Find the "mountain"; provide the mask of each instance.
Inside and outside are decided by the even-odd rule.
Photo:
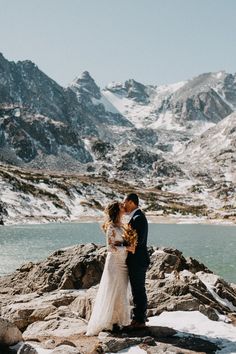
[[[48,171],[55,174],[78,173],[89,178],[101,178],[108,181],[119,180],[121,184],[126,181],[131,188],[145,189],[149,195],[154,189],[181,197],[181,203],[175,208],[174,204],[170,207],[157,200],[147,203],[147,210],[173,211],[181,213],[185,210],[196,209],[198,205],[205,210],[203,214],[214,215],[219,214],[227,218],[234,214],[235,195],[235,121],[236,99],[236,75],[223,72],[202,74],[187,81],[164,86],[145,85],[132,79],[119,83],[108,84],[104,89],[100,89],[88,71],[84,72],[67,87],[63,88],[45,74],[31,61],[10,62],[0,53],[0,160],[5,168],[9,165],[14,165],[29,171]],[[96,185],[91,191],[97,201],[100,201]],[[8,180],[6,190],[11,188]],[[3,185],[5,173],[1,176]]]
[[[34,167],[64,170],[68,168],[73,170],[82,164],[93,160],[86,148],[84,140],[85,136],[101,137],[108,136],[114,127],[125,126],[130,127],[133,125],[118,113],[107,112],[102,104],[92,103],[93,98],[101,98],[100,91],[88,73],[84,73],[81,78],[72,84],[70,88],[62,88],[40,70],[30,61],[25,61],[16,63],[8,61],[0,54],[0,149],[2,161],[20,165],[30,165]]]

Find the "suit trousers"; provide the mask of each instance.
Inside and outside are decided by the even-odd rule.
[[[134,305],[132,318],[137,321],[143,324],[146,320],[147,300],[145,285],[145,280],[147,268],[139,265],[134,264],[136,265],[129,264],[128,267],[129,276]]]

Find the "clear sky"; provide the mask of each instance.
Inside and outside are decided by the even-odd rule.
[[[29,59],[36,63],[45,73],[63,86],[67,86],[75,77],[80,75],[84,70],[88,70],[99,86],[103,87],[111,81],[124,81],[131,78],[146,84],[165,84],[185,80],[204,72],[225,70],[232,73],[236,73],[236,0],[0,0],[0,50],[7,59],[15,61]]]

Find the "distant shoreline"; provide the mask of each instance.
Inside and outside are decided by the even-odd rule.
[[[162,216],[150,214],[146,214],[149,223],[160,224],[199,224],[208,225],[229,226],[236,226],[236,219],[235,221],[231,220],[217,219],[211,219],[186,216],[187,217],[179,216]],[[101,223],[103,222],[104,218],[100,216],[82,216],[77,219],[75,219],[70,222],[77,223],[81,223],[85,222],[90,223],[96,222]]]
[[[225,226],[236,226],[236,220],[216,219],[210,219],[206,217],[183,216],[179,215],[178,216],[170,215],[165,216],[148,213],[146,213],[147,218],[149,223],[158,224],[177,224],[175,225],[182,224],[195,224]],[[43,225],[55,223],[103,223],[105,217],[101,215],[82,215],[69,220],[59,218],[55,219],[45,218],[40,218],[34,217],[23,220],[18,220],[15,222],[8,222],[1,226],[16,226],[39,225]]]

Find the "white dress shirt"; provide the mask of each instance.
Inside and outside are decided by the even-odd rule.
[[[139,208],[135,208],[137,209],[134,209],[131,213],[127,215],[128,219],[128,222],[130,222],[130,221],[137,210],[139,210]]]

